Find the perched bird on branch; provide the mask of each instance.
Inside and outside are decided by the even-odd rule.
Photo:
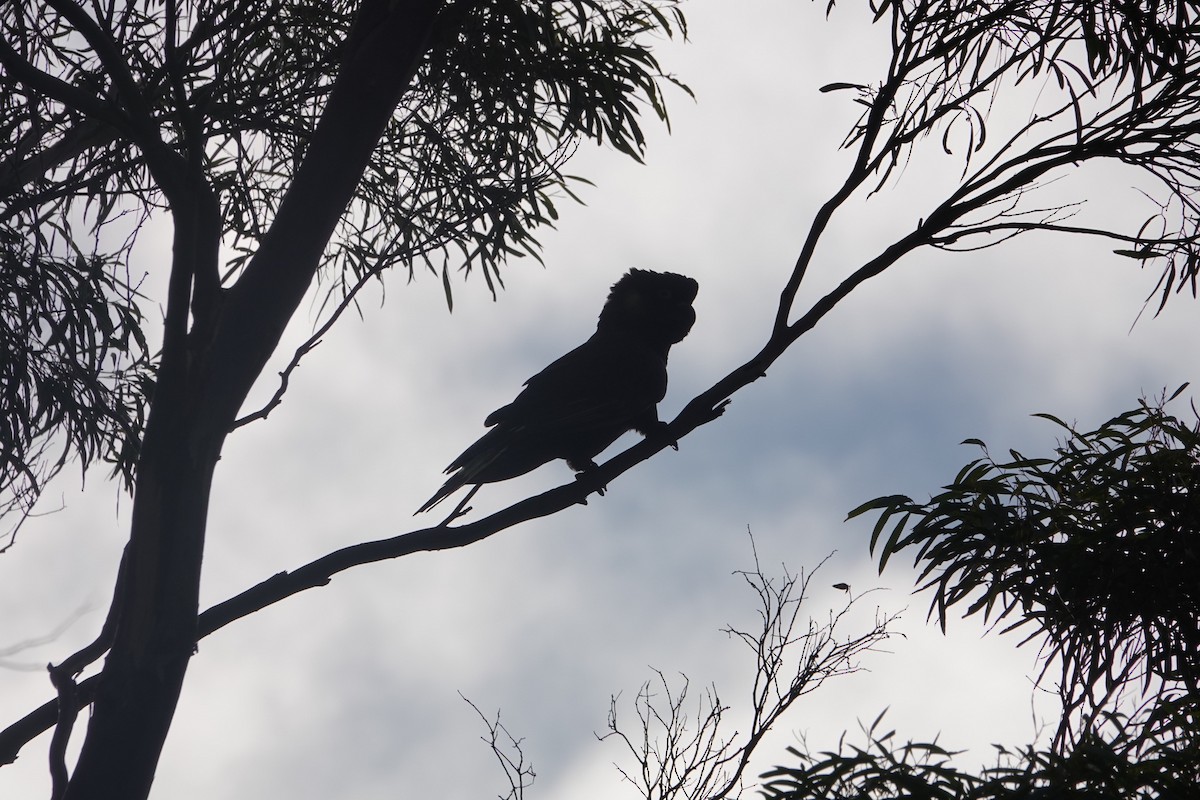
[[[416,513],[427,511],[461,487],[499,481],[519,476],[555,459],[565,459],[569,467],[579,472],[596,466],[592,459],[629,429],[648,437],[664,425],[658,418],[657,405],[666,393],[668,351],[688,334],[696,318],[692,303],[698,291],[697,281],[684,275],[632,269],[613,286],[599,316],[596,332],[588,340],[529,379],[515,401],[492,412],[483,423],[491,429],[453,461],[445,471],[451,477]]]

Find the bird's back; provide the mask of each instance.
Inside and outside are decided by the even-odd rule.
[[[632,269],[613,286],[601,312],[594,335],[529,379],[515,401],[494,411],[484,422],[491,429],[469,447],[445,470],[451,477],[419,511],[428,510],[460,487],[510,479],[561,457],[577,472],[591,467],[592,459],[630,429],[647,435],[659,425],[656,405],[664,397],[667,384],[667,356],[671,346],[686,337],[696,319],[692,304],[699,285],[686,276]]]
[[[464,452],[447,471],[463,468],[474,473],[469,482],[491,482],[514,477],[560,457],[579,470],[628,430],[647,427],[656,420],[655,407],[665,394],[667,380],[665,356],[622,333],[596,333],[586,342],[557,360],[527,381],[524,389],[513,402],[495,411],[484,422],[493,429]]]

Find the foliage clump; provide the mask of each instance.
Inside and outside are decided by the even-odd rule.
[[[0,517],[12,512],[17,522],[5,535],[10,538],[31,509],[45,483],[74,456],[84,468],[97,459],[110,463],[127,482],[131,481],[151,378],[149,356],[133,289],[121,280],[110,265],[78,253],[74,258],[56,258],[10,228],[0,229],[0,443]]]
[[[99,457],[114,464],[130,487],[159,358],[147,356],[142,312],[127,269],[135,242],[150,218],[172,219],[177,233],[196,221],[201,198],[211,199],[222,258],[211,274],[176,264],[177,298],[194,286],[195,308],[178,308],[174,328],[213,326],[220,290],[231,290],[260,251],[301,164],[311,152],[332,92],[356,45],[374,33],[369,19],[354,22],[363,5],[355,0],[272,0],[260,4],[228,0],[182,0],[178,3],[81,6],[73,2],[0,6],[0,176],[0,321],[4,414],[0,432],[0,513],[28,514],[46,481],[73,457],[85,469]],[[450,303],[452,270],[479,271],[494,293],[507,257],[539,254],[538,228],[555,223],[557,196],[573,196],[563,166],[582,141],[590,138],[639,159],[646,141],[638,115],[647,109],[666,122],[663,89],[683,85],[662,71],[650,48],[658,38],[687,34],[676,0],[458,0],[441,4],[412,81],[402,91],[320,261],[329,303],[320,309],[324,333],[369,281],[394,266],[413,274],[422,265],[441,277]],[[177,247],[176,254],[200,252],[193,242]]]
[[[899,797],[914,800],[1029,800],[1040,797],[1061,800],[1182,800],[1195,797],[1200,781],[1200,752],[1194,739],[1165,736],[1149,740],[1140,731],[1146,720],[1110,715],[1105,736],[1090,734],[1065,752],[1027,747],[1012,752],[999,746],[995,765],[976,771],[959,767],[954,758],[960,755],[935,742],[898,741],[895,731],[882,728],[882,714],[862,730],[866,743],[852,743],[843,736],[836,750],[813,754],[798,748],[788,748],[800,765],[776,769],[764,774],[763,796],[772,800],[892,800]]]
[[[1040,414],[1066,432],[1053,457],[1028,457],[1012,450],[1007,461],[995,461],[980,440],[967,441],[984,449],[984,456],[968,463],[944,491],[922,504],[902,496],[877,498],[851,513],[880,512],[872,537],[872,549],[879,554],[881,569],[898,552],[909,550],[920,569],[919,588],[933,592],[930,611],[945,628],[948,609],[966,603],[965,616],[980,613],[991,623],[1008,622],[1006,629],[1031,628],[1029,638],[1045,635],[1047,662],[1058,662],[1067,710],[1083,707],[1085,699],[1116,693],[1136,681],[1160,687],[1180,684],[1194,694],[1200,681],[1200,514],[1200,430],[1195,419],[1186,422],[1145,401],[1137,409],[1121,414],[1093,431],[1081,432],[1052,415]]]

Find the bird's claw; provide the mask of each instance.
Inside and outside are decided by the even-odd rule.
[[[597,468],[595,462],[589,459],[575,475],[575,480],[581,480],[586,477],[593,470]],[[595,490],[599,496],[604,496],[607,489],[607,485],[602,485]],[[587,505],[587,501],[586,496],[579,502],[584,505]]]
[[[680,450],[677,440],[669,434],[669,424],[663,421],[656,421],[653,426],[644,431],[639,431],[647,438],[653,437],[667,440],[666,443],[676,451]]]

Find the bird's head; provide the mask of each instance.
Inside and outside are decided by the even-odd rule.
[[[697,319],[692,304],[698,292],[698,282],[689,277],[673,273],[661,273],[634,268],[623,276],[612,288],[600,315],[597,330],[614,329],[635,332],[653,343],[667,347],[684,339]]]

